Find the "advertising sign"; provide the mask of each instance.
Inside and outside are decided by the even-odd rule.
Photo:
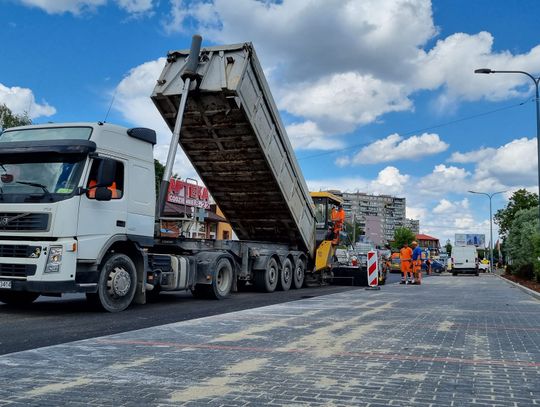
[[[204,187],[177,179],[171,178],[170,181],[167,197],[167,201],[171,203],[206,209],[210,209],[209,194],[208,189]]]
[[[455,234],[455,246],[466,246],[485,247],[485,234]]]

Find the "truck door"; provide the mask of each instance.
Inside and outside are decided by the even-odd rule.
[[[126,234],[127,208],[127,195],[126,186],[129,185],[126,178],[126,171],[127,163],[115,158],[116,168],[113,184],[108,188],[111,192],[111,199],[104,201],[96,199],[98,170],[101,159],[96,157],[92,163],[86,181],[87,193],[81,197],[78,224],[79,259],[96,259],[108,241],[117,237],[121,237]]]

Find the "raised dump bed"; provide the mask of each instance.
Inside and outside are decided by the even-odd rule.
[[[203,48],[197,71],[201,79],[192,85],[185,110],[179,143],[240,239],[286,243],[301,250],[306,250],[313,256],[315,248],[315,219],[312,200],[255,52],[251,43]],[[189,51],[169,52],[167,63],[152,94],[152,99],[170,128],[174,127],[183,86],[181,77]]]

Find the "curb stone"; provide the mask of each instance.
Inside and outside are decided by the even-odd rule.
[[[510,284],[515,286],[531,296],[540,301],[540,293],[539,293],[520,284],[507,279],[501,276],[497,275],[495,276],[498,277],[498,278]]]

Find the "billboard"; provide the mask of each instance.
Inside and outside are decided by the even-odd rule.
[[[455,246],[466,246],[485,247],[485,234],[455,234]]]
[[[186,182],[179,179],[171,178],[170,181],[167,197],[167,201],[171,203],[206,209],[210,209],[209,194],[208,189],[199,185]]]

